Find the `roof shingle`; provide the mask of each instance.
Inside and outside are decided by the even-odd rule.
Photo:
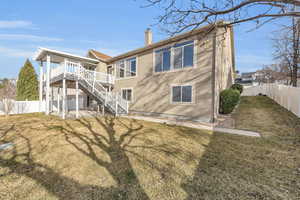
[[[90,53],[95,56],[95,58],[105,61],[112,58],[111,56],[104,54],[95,50],[89,50],[89,54]]]

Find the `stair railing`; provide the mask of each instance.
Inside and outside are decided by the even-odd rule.
[[[64,73],[68,73],[73,75],[80,80],[84,80],[89,86],[91,88],[91,92],[96,94],[101,97],[104,101],[105,106],[109,106],[114,110],[117,115],[118,113],[118,108],[119,106],[124,109],[127,114],[128,112],[128,101],[124,99],[123,99],[121,95],[117,93],[108,92],[106,88],[101,84],[101,82],[114,83],[115,80],[113,76],[111,75],[85,69],[80,63],[78,63],[67,61],[64,66],[65,66]],[[104,76],[105,74],[106,78],[104,80]]]

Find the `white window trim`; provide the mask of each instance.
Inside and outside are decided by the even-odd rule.
[[[107,69],[106,67],[107,71],[106,69],[108,75],[108,69],[111,68],[112,72],[111,76],[112,74],[113,76],[114,69],[113,65],[107,65]]]
[[[131,87],[127,88],[121,88],[121,96],[123,99],[123,90],[131,90],[131,101],[127,101],[130,103],[132,103],[134,100],[133,88]]]
[[[153,49],[153,53],[152,51],[153,57],[153,73],[156,74],[168,73],[175,72],[183,71],[192,69],[197,67],[197,62],[196,64],[197,59],[197,55],[198,47],[197,49],[198,40],[194,38],[193,43],[187,44],[179,47],[173,47],[173,44],[171,47],[170,45]],[[182,68],[174,69],[174,49],[179,48],[183,48],[183,47],[191,45],[191,44],[195,45],[194,46],[193,64],[192,66],[184,67],[183,66],[184,61],[182,57]],[[171,63],[170,69],[169,71],[165,71],[157,72],[155,70],[155,64],[156,58],[155,60],[156,51],[160,50],[165,48],[170,48],[171,60],[170,65]],[[188,41],[190,40],[183,40],[185,41],[181,41],[178,43],[183,43]],[[184,57],[184,51],[181,56]],[[163,57],[162,60],[163,62]]]
[[[114,63],[115,67],[115,79],[118,80],[123,80],[136,78],[138,75],[138,60],[139,56],[133,56],[117,61]],[[117,74],[118,70],[116,69],[120,66],[118,66],[120,62],[124,61],[124,74],[126,74],[125,71],[126,73],[127,60],[133,59],[134,57],[136,60],[136,72],[135,76],[124,77],[122,78],[118,78],[118,72]]]
[[[170,103],[176,105],[188,105],[195,104],[195,84],[190,84],[186,83],[188,84],[171,84],[170,87]],[[179,87],[187,86],[191,86],[192,88],[192,95],[191,93],[192,97],[191,96],[192,101],[190,102],[173,102],[173,87],[177,87],[175,86],[181,86]],[[182,94],[182,90],[181,88],[181,92]]]

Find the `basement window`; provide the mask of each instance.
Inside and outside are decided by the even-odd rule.
[[[126,100],[131,102],[133,98],[132,99],[133,94],[132,93],[132,89],[122,89],[122,98]]]
[[[184,86],[173,86],[172,89],[172,103],[192,103],[192,86],[190,85],[186,85]]]

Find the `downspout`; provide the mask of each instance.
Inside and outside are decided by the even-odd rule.
[[[212,96],[212,108],[211,119],[211,123],[214,123],[216,119],[215,112],[215,104],[216,96],[215,92],[216,84],[216,44],[217,30],[215,27],[215,30],[213,32],[213,47],[212,64]]]
[[[236,64],[235,61],[235,46],[234,33],[233,26],[230,27],[230,31],[231,47],[231,51],[232,55],[231,53],[232,59],[232,77],[233,81],[232,84],[234,83],[235,79]]]

